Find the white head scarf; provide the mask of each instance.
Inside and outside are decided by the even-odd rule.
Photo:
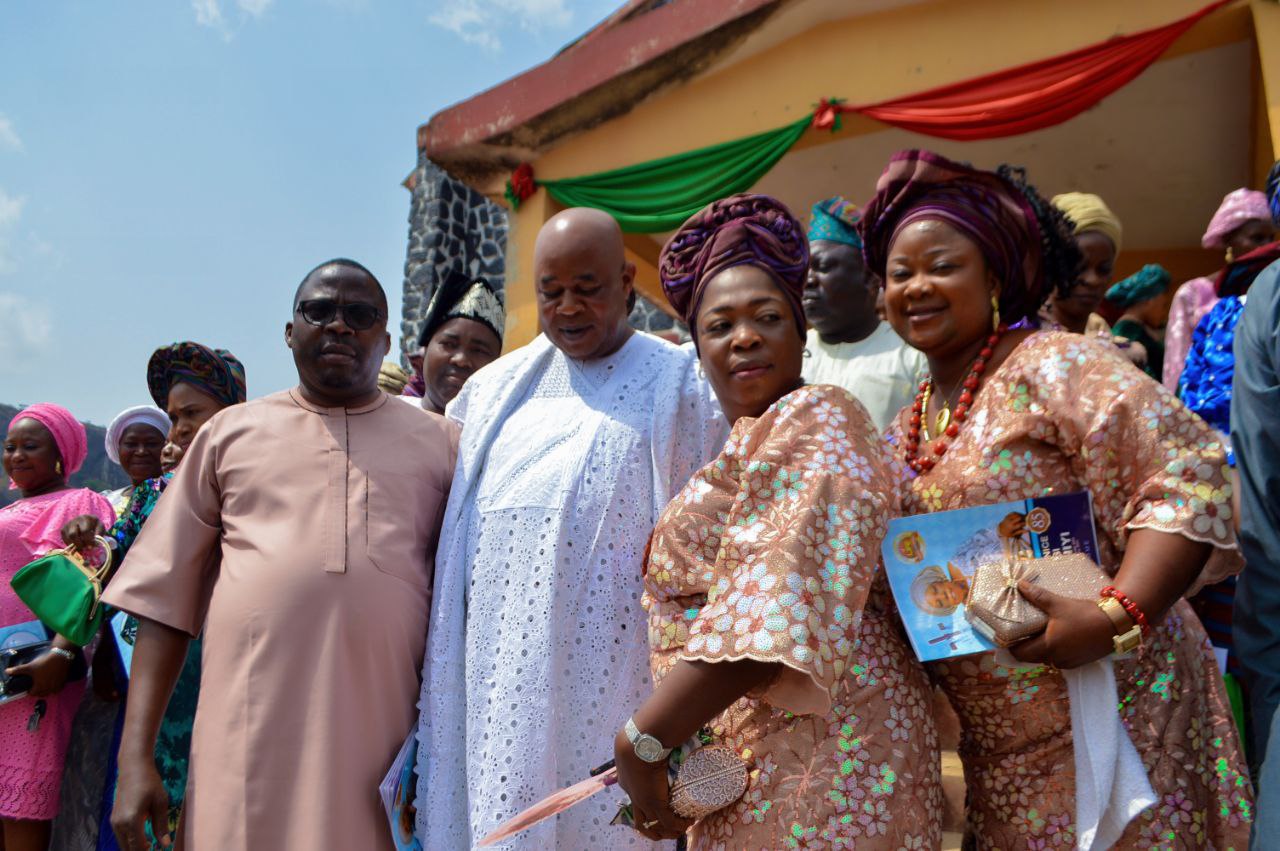
[[[119,450],[119,442],[125,430],[131,425],[140,424],[151,425],[163,435],[167,435],[171,426],[171,421],[165,412],[156,407],[148,405],[142,405],[129,408],[118,414],[111,422],[106,431],[105,449],[112,462],[120,465]]]

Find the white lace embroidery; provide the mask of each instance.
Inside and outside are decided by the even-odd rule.
[[[639,334],[613,357],[583,365],[555,353],[519,395],[522,399],[494,431],[487,457],[480,460],[473,502],[459,506],[457,525],[444,531],[451,554],[437,569],[468,573],[463,664],[438,628],[450,629],[447,614],[435,613],[423,696],[424,722],[419,805],[419,833],[425,848],[463,848],[549,793],[586,777],[591,769],[611,758],[614,734],[651,690],[640,571],[645,542],[664,504],[719,447],[727,430],[693,373],[686,354]],[[622,794],[611,790],[497,847],[526,849],[651,847],[634,831],[609,825]],[[447,682],[465,664],[464,702],[446,697]],[[465,409],[479,419],[481,394],[469,394]]]

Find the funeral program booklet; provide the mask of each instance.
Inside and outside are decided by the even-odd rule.
[[[924,662],[994,650],[995,645],[973,629],[963,610],[975,569],[981,564],[1007,557],[1032,558],[1071,552],[1082,553],[1099,563],[1090,494],[1083,491],[892,519],[882,546],[885,568],[900,615],[918,658]]]

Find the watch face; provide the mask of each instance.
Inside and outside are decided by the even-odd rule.
[[[664,749],[660,741],[653,737],[648,735],[641,735],[634,744],[634,748],[637,755],[641,759],[647,762],[656,762],[662,758]]]

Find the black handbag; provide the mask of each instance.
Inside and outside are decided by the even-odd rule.
[[[0,702],[6,702],[20,697],[30,690],[33,683],[32,677],[25,675],[7,675],[7,669],[31,662],[49,650],[52,643],[47,640],[0,650]],[[67,678],[68,683],[84,679],[87,673],[87,667],[84,654],[81,650],[76,650]]]

